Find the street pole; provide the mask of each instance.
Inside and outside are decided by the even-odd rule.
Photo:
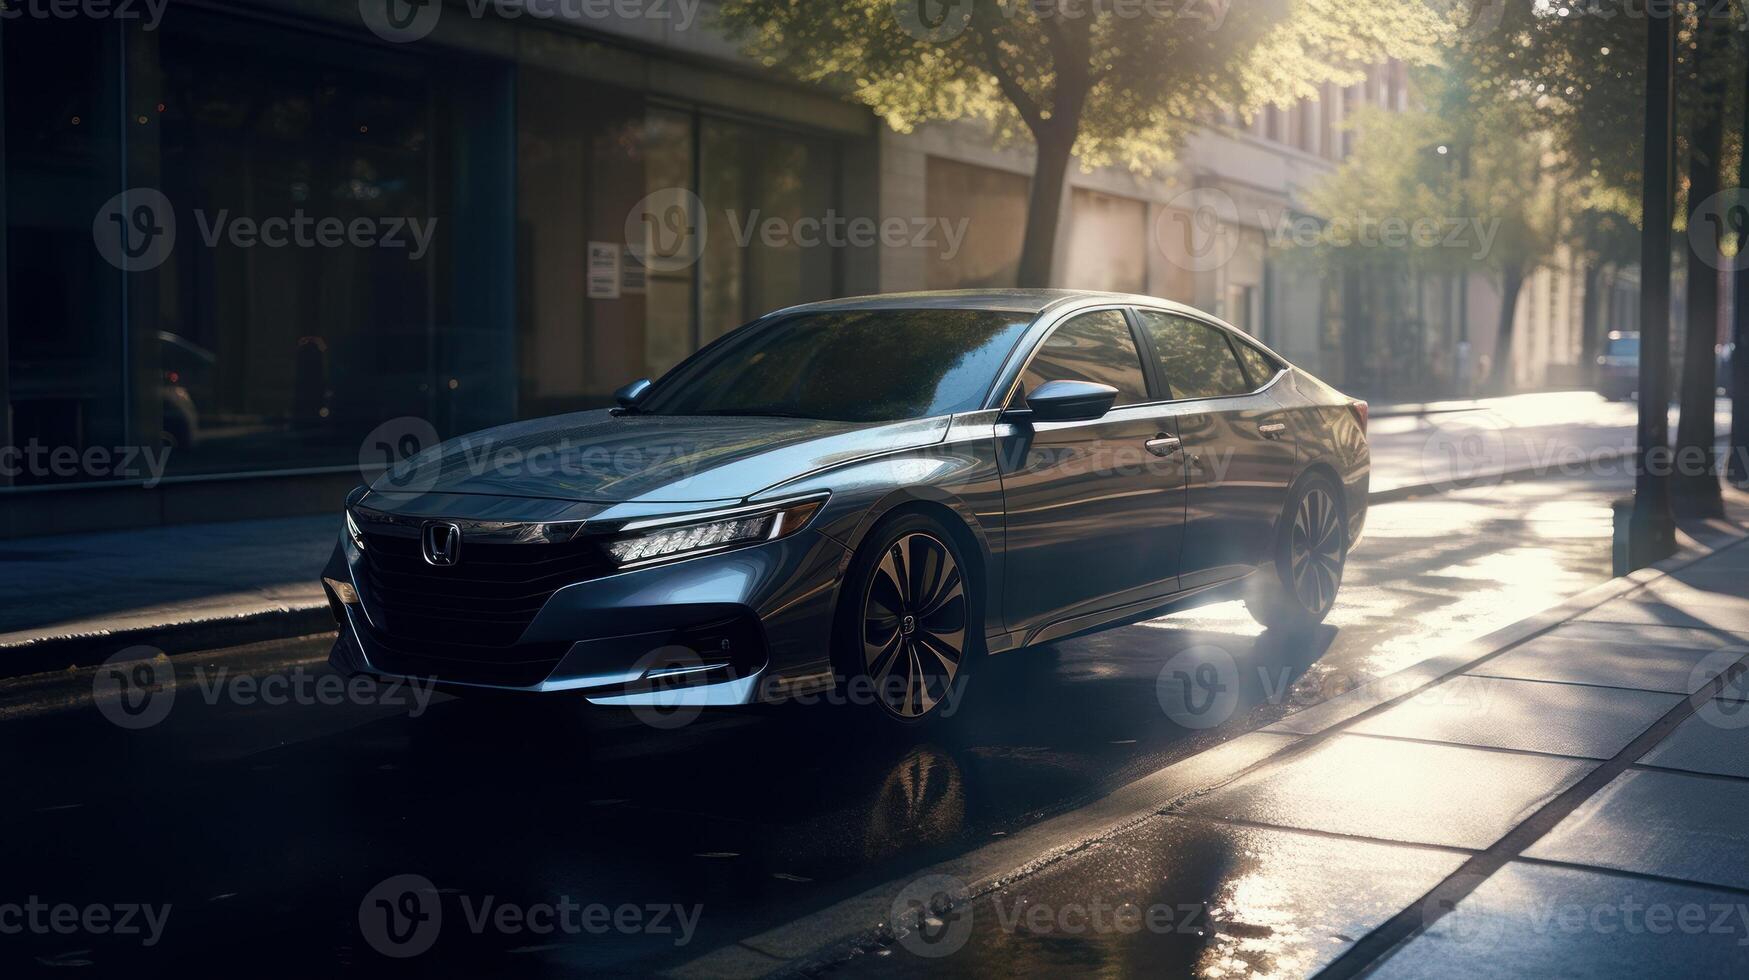
[[[1745,250],[1749,248],[1749,227],[1739,234],[1732,291],[1733,302],[1732,333],[1733,351],[1729,367],[1732,402],[1732,421],[1727,469],[1728,478],[1734,485],[1749,482],[1749,261],[1745,261]],[[1749,71],[1745,71],[1745,99],[1742,131],[1746,142],[1745,151],[1741,154],[1738,184],[1740,202],[1745,188],[1749,188]]]
[[[1642,277],[1636,486],[1625,544],[1627,553],[1617,565],[1636,570],[1670,555],[1675,551],[1675,528],[1670,505],[1669,393],[1670,291],[1675,154],[1674,126],[1676,109],[1673,79],[1675,53],[1674,18],[1668,10],[1663,16],[1647,15],[1647,75],[1644,128],[1643,226],[1641,255]]]

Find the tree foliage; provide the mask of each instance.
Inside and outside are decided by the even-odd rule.
[[[1285,105],[1316,95],[1322,83],[1353,84],[1366,66],[1394,57],[1418,61],[1433,59],[1448,23],[1421,0],[1248,0],[1241,6],[1226,0],[723,0],[720,17],[732,36],[765,63],[807,80],[841,87],[902,133],[930,121],[981,120],[1005,143],[1033,142],[1039,155],[1021,267],[1022,285],[1046,285],[1064,175],[1072,153],[1086,166],[1116,164],[1150,174],[1168,162],[1188,128],[1230,110],[1244,117],[1269,104]]]

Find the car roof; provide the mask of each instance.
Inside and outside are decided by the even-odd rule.
[[[1160,298],[1130,294],[1084,290],[1054,289],[968,289],[958,290],[909,292],[851,297],[796,306],[780,311],[784,314],[841,310],[881,310],[976,309],[1037,315],[1063,306],[1116,304],[1137,305],[1173,310],[1203,318],[1208,315],[1189,307]]]

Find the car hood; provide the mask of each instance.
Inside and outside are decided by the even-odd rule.
[[[413,456],[378,479],[372,489],[383,492],[488,494],[601,502],[686,503],[742,499],[774,485],[814,471],[875,454],[936,444],[946,436],[951,417],[881,424],[761,417],[618,416],[602,410],[515,423],[453,439]]]

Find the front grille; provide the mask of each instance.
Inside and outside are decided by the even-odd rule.
[[[531,687],[545,681],[570,647],[570,643],[525,644],[509,650],[424,641],[410,641],[393,638],[367,627],[361,630],[371,665],[385,673],[450,682],[516,687]]]
[[[476,648],[506,648],[514,645],[552,594],[560,587],[610,574],[615,568],[596,542],[586,537],[562,543],[504,543],[463,540],[458,564],[439,568],[424,562],[419,539],[366,531],[362,565],[365,600],[377,629],[397,645],[409,642]]]

